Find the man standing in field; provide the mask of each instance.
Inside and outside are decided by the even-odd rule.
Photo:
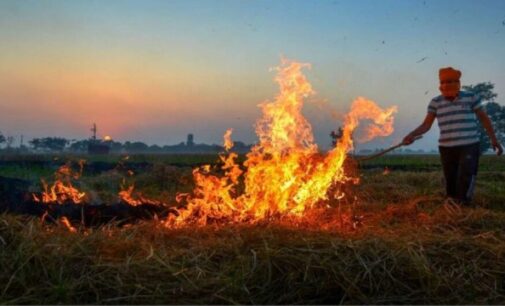
[[[409,145],[419,136],[429,131],[436,117],[440,129],[439,148],[446,184],[446,193],[449,198],[463,204],[468,204],[472,198],[478,166],[480,152],[479,147],[479,132],[476,117],[479,119],[491,140],[491,144],[497,155],[501,155],[503,150],[495,135],[491,122],[483,108],[480,98],[472,93],[460,91],[460,82],[461,72],[451,67],[439,69],[440,87],[441,95],[432,99],[428,107],[428,112],[422,124],[406,136],[403,140],[404,144]]]

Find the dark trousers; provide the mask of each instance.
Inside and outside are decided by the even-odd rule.
[[[441,160],[446,183],[446,188],[447,196],[454,198],[465,203],[470,202],[473,196],[473,194],[478,167],[479,158],[480,154],[479,143],[469,145],[450,147],[439,147],[439,151],[441,155]]]

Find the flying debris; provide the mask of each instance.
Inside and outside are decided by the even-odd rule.
[[[417,61],[416,62],[416,63],[420,63],[426,60],[427,59],[429,58],[427,57],[423,57],[423,58]]]
[[[247,26],[250,30],[255,32],[256,30],[257,32],[257,28],[251,23],[247,23]]]

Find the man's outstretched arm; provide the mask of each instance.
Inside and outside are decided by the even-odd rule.
[[[429,131],[436,117],[434,113],[428,112],[422,124],[415,129],[406,136],[404,137],[403,142],[406,145],[413,143],[416,137],[422,135],[428,131]]]

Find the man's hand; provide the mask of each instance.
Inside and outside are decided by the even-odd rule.
[[[494,140],[496,141],[492,141],[492,147],[494,151],[495,151],[498,156],[502,155],[503,151],[503,149],[501,145],[498,141]]]
[[[502,155],[503,151],[503,149],[501,145],[498,141],[497,139],[490,119],[484,110],[481,108],[476,111],[477,116],[485,129],[491,141],[491,146],[498,156]]]
[[[430,130],[431,127],[436,117],[434,113],[430,112],[428,112],[422,124],[418,127],[412,131],[406,136],[404,138],[402,142],[402,145],[409,145],[413,143],[415,141],[421,138],[423,134]]]

